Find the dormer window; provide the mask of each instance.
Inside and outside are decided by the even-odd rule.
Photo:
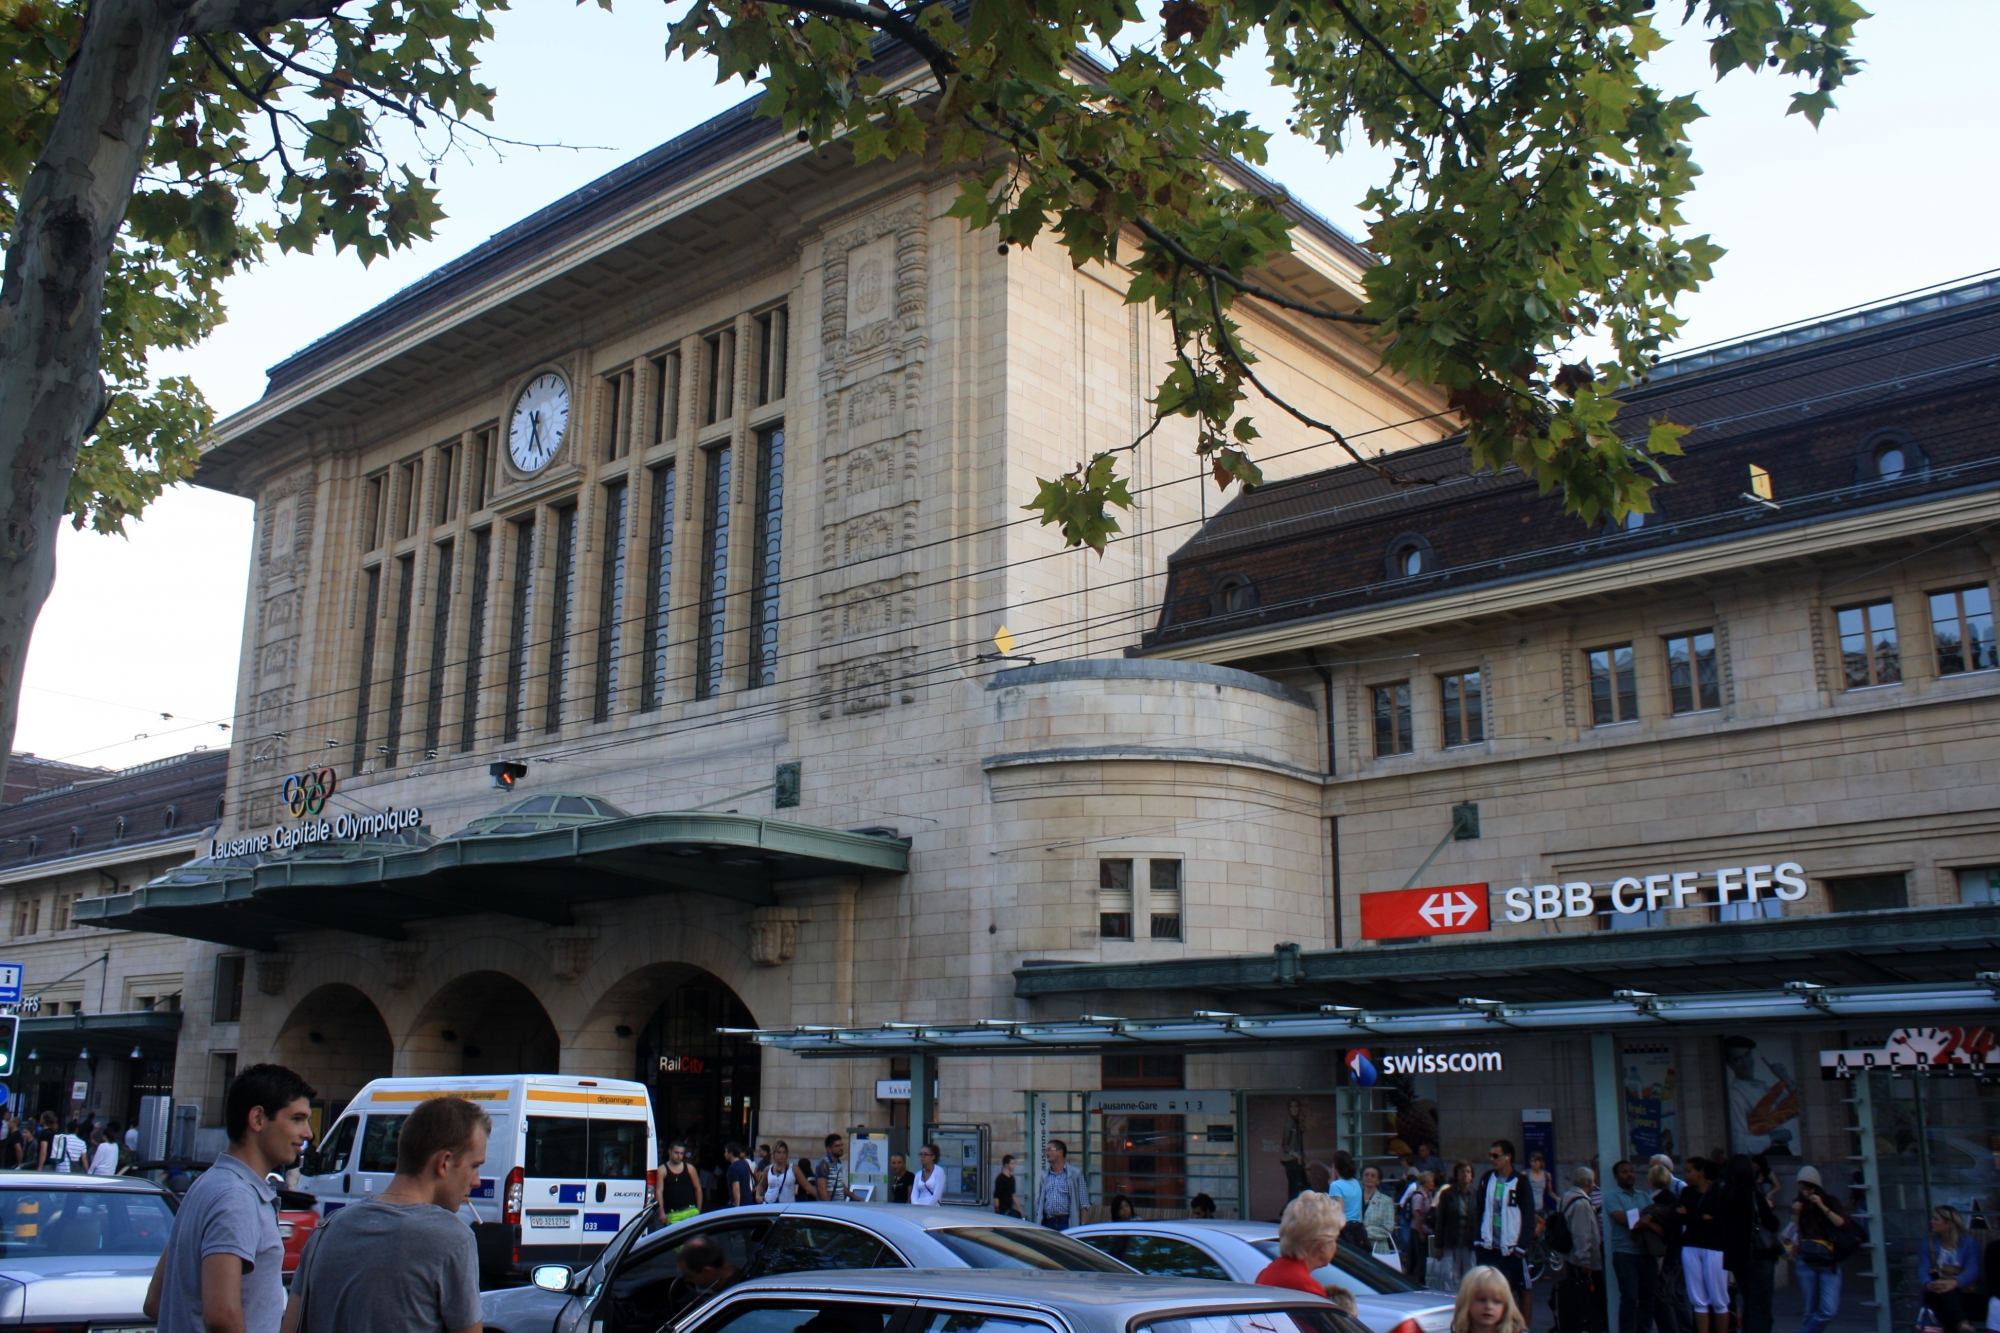
[[[169,804],[163,811],[163,830],[171,831],[176,826],[179,816],[178,807]]]
[[[1873,433],[1863,444],[1856,461],[1856,483],[1886,482],[1915,477],[1927,471],[1929,460],[1921,446],[1905,432],[1891,429]]]
[[[1407,533],[1396,538],[1390,543],[1386,556],[1386,573],[1391,580],[1414,578],[1438,570],[1440,563],[1430,543],[1421,534]]]
[[[1246,612],[1256,609],[1259,604],[1259,596],[1255,584],[1242,574],[1226,574],[1217,581],[1211,598],[1214,613],[1219,615]]]
[[[72,826],[69,831],[69,847],[73,850],[79,847],[86,830],[81,826]]]

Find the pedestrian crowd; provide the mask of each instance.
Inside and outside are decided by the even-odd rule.
[[[52,1110],[33,1118],[21,1116],[10,1110],[0,1111],[0,1169],[48,1170],[66,1174],[116,1175],[129,1168],[137,1161],[137,1127],[121,1131],[118,1120],[99,1121],[92,1113],[62,1121]]]
[[[1408,1158],[1393,1203],[1374,1166],[1361,1170],[1358,1183],[1346,1154],[1337,1152],[1317,1187],[1353,1217],[1358,1199],[1362,1226],[1343,1221],[1351,1239],[1432,1291],[1458,1293],[1461,1316],[1467,1309],[1466,1285],[1476,1273],[1484,1286],[1505,1282],[1513,1316],[1532,1322],[1535,1277],[1549,1276],[1557,1333],[1610,1333],[1606,1272],[1617,1276],[1617,1333],[1773,1333],[1773,1292],[1795,1285],[1804,1314],[1798,1333],[1821,1333],[1842,1309],[1843,1263],[1869,1240],[1854,1197],[1831,1191],[1815,1166],[1800,1167],[1787,1198],[1766,1157],[1736,1154],[1616,1163],[1606,1186],[1587,1165],[1560,1181],[1536,1152],[1522,1169],[1513,1142],[1495,1140],[1483,1172],[1464,1159],[1446,1165],[1426,1143]],[[1916,1262],[1927,1331],[1934,1333],[2000,1333],[2000,1241],[1986,1254],[1956,1208],[1936,1208]]]
[[[1424,1144],[1396,1186],[1343,1152],[1304,1171],[1308,1187],[1285,1206],[1277,1254],[1256,1281],[1328,1296],[1342,1312],[1335,1333],[1362,1333],[1351,1294],[1316,1277],[1346,1244],[1455,1299],[1452,1333],[1525,1333],[1533,1321],[1535,1277],[1553,1274],[1552,1309],[1556,1333],[1609,1333],[1605,1273],[1616,1274],[1618,1333],[1773,1333],[1773,1290],[1795,1281],[1805,1310],[1800,1333],[1821,1333],[1841,1310],[1842,1263],[1868,1240],[1851,1198],[1840,1198],[1811,1165],[1799,1169],[1788,1201],[1764,1158],[1738,1154],[1670,1159],[1617,1163],[1602,1190],[1591,1167],[1576,1166],[1561,1183],[1536,1153],[1521,1168],[1512,1142],[1494,1140],[1483,1172],[1462,1160],[1445,1167]],[[228,1149],[189,1186],[153,1276],[144,1309],[163,1333],[324,1333],[360,1327],[392,1333],[472,1330],[479,1322],[479,1265],[473,1235],[456,1214],[479,1184],[491,1120],[474,1102],[441,1095],[413,1108],[397,1141],[395,1173],[385,1189],[328,1215],[313,1231],[286,1292],[274,1177],[296,1162],[310,1133],[313,1088],[288,1068],[261,1063],[238,1074],[224,1099]],[[784,1139],[755,1149],[727,1143],[720,1173],[702,1173],[682,1142],[671,1143],[658,1180],[658,1221],[670,1224],[716,1206],[871,1199],[873,1186],[851,1181],[845,1136],[825,1135],[817,1159],[795,1159]],[[2000,1293],[1991,1289],[2000,1253],[1984,1253],[1955,1208],[1936,1207],[1917,1261],[1928,1333],[2000,1333]],[[0,1123],[0,1141],[18,1167],[95,1172],[103,1147],[114,1171],[123,1145],[114,1126]],[[1090,1211],[1087,1180],[1060,1140],[1050,1141],[1036,1205],[1042,1225],[1068,1230]],[[890,1201],[936,1206],[948,1193],[937,1145],[923,1143],[913,1171],[897,1153],[884,1181]],[[738,1276],[719,1247],[700,1239],[680,1248],[679,1278],[694,1294],[719,1290]],[[1008,1155],[992,1187],[995,1211],[1020,1217],[1022,1194]],[[1107,1203],[1113,1221],[1135,1216],[1130,1199],[1118,1194]],[[1191,1201],[1196,1217],[1216,1214],[1206,1195]]]

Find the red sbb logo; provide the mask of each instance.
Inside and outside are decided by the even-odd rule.
[[[1487,932],[1490,928],[1488,884],[1481,883],[1433,888],[1422,888],[1365,894],[1361,898],[1362,938],[1371,940],[1396,939],[1449,934]]]

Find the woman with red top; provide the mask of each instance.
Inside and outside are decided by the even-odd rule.
[[[1339,1234],[1346,1222],[1345,1209],[1338,1199],[1322,1193],[1306,1191],[1288,1203],[1280,1219],[1279,1256],[1256,1277],[1257,1284],[1292,1289],[1324,1297],[1327,1288],[1311,1274],[1331,1262],[1338,1247]]]

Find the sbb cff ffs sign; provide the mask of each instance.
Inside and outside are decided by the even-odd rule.
[[[1422,888],[1364,894],[1361,898],[1362,938],[1371,940],[1394,939],[1489,931],[1488,884],[1481,883],[1433,888]]]

